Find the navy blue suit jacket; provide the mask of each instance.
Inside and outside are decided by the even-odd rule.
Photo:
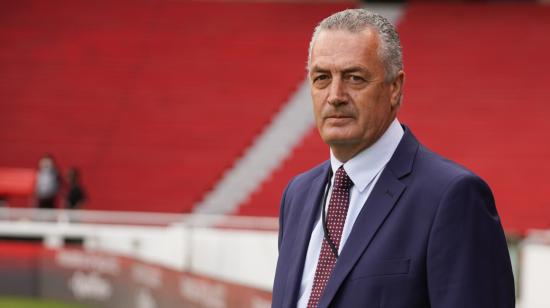
[[[484,181],[468,170],[428,150],[418,142],[406,127],[405,133],[397,149],[382,173],[361,211],[343,248],[332,275],[320,300],[319,307],[417,308],[513,308],[515,304],[514,281],[506,242],[490,188]],[[296,177],[290,182],[283,195],[280,212],[279,255],[273,290],[272,307],[296,307],[306,254],[314,223],[320,214],[320,204],[326,183],[326,176],[330,165],[328,161]]]

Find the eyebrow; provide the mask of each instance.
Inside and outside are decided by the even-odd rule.
[[[370,75],[371,74],[369,70],[366,68],[362,66],[354,66],[346,68],[345,68],[340,72],[343,74],[347,74],[357,72],[363,72]],[[328,69],[322,68],[318,66],[314,66],[311,70],[311,73],[319,73],[330,72],[330,69]]]
[[[316,65],[317,66],[313,66],[310,71],[311,73],[318,72],[326,72],[330,71],[328,69],[324,69]]]
[[[346,68],[342,70],[342,73],[345,74],[357,72],[363,72],[369,74],[370,74],[370,72],[367,68],[360,66],[355,66],[347,68]]]

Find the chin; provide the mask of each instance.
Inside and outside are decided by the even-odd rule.
[[[325,136],[327,137],[322,137],[323,141],[328,144],[331,145],[348,145],[357,143],[357,138],[353,138],[349,136]]]

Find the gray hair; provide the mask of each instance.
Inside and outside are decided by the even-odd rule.
[[[403,69],[402,52],[399,36],[393,24],[384,17],[380,15],[364,9],[348,9],[334,14],[326,18],[318,24],[314,31],[310,42],[308,56],[308,71],[310,67],[313,45],[319,34],[323,30],[346,30],[352,33],[357,33],[369,28],[376,30],[379,35],[381,43],[378,53],[385,66],[386,76],[386,81],[393,80],[397,75],[399,71]]]

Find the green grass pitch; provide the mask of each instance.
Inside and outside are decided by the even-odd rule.
[[[0,308],[91,308],[86,306],[69,303],[64,303],[59,301],[47,299],[22,298],[18,297],[10,297],[2,296],[0,299]]]

